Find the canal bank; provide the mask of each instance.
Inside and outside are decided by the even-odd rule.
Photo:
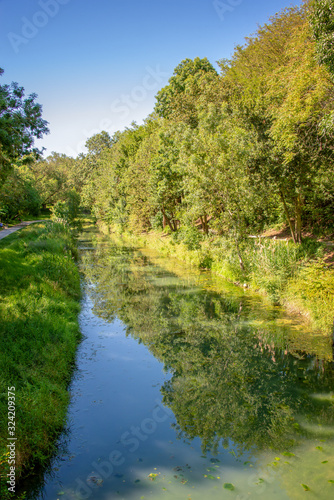
[[[334,428],[333,415],[333,371],[331,346],[318,337],[305,342],[305,328],[278,307],[262,304],[251,294],[226,282],[225,286],[209,273],[194,273],[187,269],[179,270],[175,261],[114,243],[96,232],[81,241],[81,269],[85,282],[85,294],[80,320],[84,340],[79,349],[77,361],[78,369],[71,386],[71,401],[64,451],[53,464],[53,470],[40,487],[38,499],[121,498],[128,500],[142,498],[207,499],[230,498],[231,493],[240,498],[257,498],[261,493],[272,499],[299,499],[307,489],[309,497],[327,500],[332,492]]]
[[[73,372],[76,348],[81,337],[77,317],[80,307],[80,276],[74,261],[76,254],[76,246],[69,229],[63,225],[48,222],[35,224],[3,239],[0,243],[0,319],[0,372],[1,386],[0,407],[1,421],[0,446],[1,498],[20,498],[18,490],[21,479],[32,474],[47,463],[55,452],[55,443],[64,427],[69,399],[67,388]]]

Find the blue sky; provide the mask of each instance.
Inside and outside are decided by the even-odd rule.
[[[133,121],[140,123],[153,109],[156,92],[166,84],[175,67],[185,58],[207,57],[213,65],[217,60],[230,57],[236,44],[243,44],[244,38],[252,33],[271,16],[286,7],[301,4],[299,0],[291,3],[287,0],[139,0],[0,0],[0,65],[5,71],[1,84],[16,81],[26,89],[26,94],[34,92],[38,94],[37,101],[43,105],[43,117],[49,122],[50,134],[36,144],[47,148],[48,155],[54,151],[74,156],[83,151],[86,138],[104,129],[111,133],[122,129]]]

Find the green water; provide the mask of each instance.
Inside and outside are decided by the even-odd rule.
[[[264,303],[262,298],[229,284],[207,272],[199,272],[184,268],[180,263],[156,256],[153,252],[120,246],[98,236],[81,242],[81,265],[86,291],[81,317],[81,327],[85,337],[78,354],[78,372],[71,386],[72,402],[69,412],[69,433],[66,439],[66,449],[53,464],[53,473],[47,477],[35,498],[56,499],[174,499],[178,500],[251,499],[328,499],[334,497],[334,374],[331,339],[308,331],[298,318],[286,315],[281,309]]]

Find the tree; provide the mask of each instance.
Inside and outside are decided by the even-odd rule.
[[[183,167],[184,203],[186,212],[192,214],[194,219],[200,218],[204,232],[208,235],[208,216],[214,217],[214,227],[221,233],[228,233],[234,242],[241,269],[245,270],[240,247],[242,241],[250,230],[254,230],[257,209],[261,206],[262,212],[262,223],[264,217],[266,204],[262,187],[251,182],[247,166],[247,159],[251,155],[254,142],[254,132],[245,129],[242,122],[236,117],[230,115],[226,105],[220,106],[210,105],[200,117],[198,128],[189,132],[185,136],[181,152],[181,163]]]
[[[178,213],[180,209],[183,195],[182,174],[179,170],[177,165],[179,157],[179,149],[178,128],[174,123],[166,124],[161,130],[158,151],[151,164],[151,173],[150,177],[152,197],[156,207],[156,211],[161,211],[163,215],[164,227],[168,225],[172,232],[177,231],[179,214]]]
[[[149,119],[140,133],[144,132],[141,142],[135,155],[129,158],[129,163],[125,175],[126,182],[124,187],[126,194],[127,206],[129,223],[128,224],[130,230],[137,231],[147,230],[151,228],[151,220],[156,214],[155,196],[151,189],[152,167],[152,163],[156,156],[159,145],[160,119]]]
[[[41,151],[34,147],[34,138],[42,138],[43,135],[49,132],[46,121],[42,119],[42,106],[36,102],[37,94],[31,94],[24,100],[24,89],[15,82],[10,85],[0,85],[0,179],[4,180],[11,167],[12,163],[20,159],[25,159],[31,161],[31,154],[35,157],[40,155]],[[0,76],[5,71],[0,68]]]
[[[107,148],[110,149],[115,141],[110,136],[106,131],[103,131],[99,133],[94,135],[87,140],[85,145],[88,150],[88,154],[97,156],[101,154],[103,150]]]
[[[318,59],[321,64],[325,64],[330,72],[334,75],[334,0],[314,0],[311,4],[311,14],[310,18],[316,43]]]
[[[116,139],[111,137],[106,131],[101,131],[103,132],[94,135],[86,141],[85,145],[88,150],[88,153],[77,160],[77,172],[80,188],[82,191],[84,206],[92,206],[92,205],[96,199],[97,187],[99,183],[99,179],[105,160],[109,158],[112,147]]]
[[[175,69],[173,75],[169,80],[169,84],[159,91],[157,95],[157,101],[155,109],[159,116],[179,122],[184,122],[192,127],[196,127],[198,122],[197,117],[196,103],[200,98],[206,85],[219,76],[216,71],[207,58],[201,59],[196,57],[194,60],[188,59],[183,60]]]
[[[63,154],[59,154],[54,152],[46,158],[38,161],[31,165],[30,169],[34,179],[35,186],[39,193],[41,198],[42,204],[45,209],[47,204],[52,204],[62,200],[65,192],[76,187],[78,179],[77,165],[77,161]]]
[[[326,69],[318,66],[315,60],[315,47],[311,35],[305,8],[286,10],[274,17],[269,25],[260,28],[255,36],[249,39],[245,47],[238,47],[228,68],[224,64],[223,90],[233,114],[238,115],[244,120],[244,126],[255,130],[257,135],[252,153],[248,159],[248,166],[253,175],[260,175],[262,184],[273,185],[280,196],[288,224],[295,242],[301,242],[302,216],[307,196],[313,186],[325,157],[332,163],[331,137],[325,137],[320,125],[333,107],[333,86],[330,81]]]

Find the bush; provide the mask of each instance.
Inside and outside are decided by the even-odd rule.
[[[201,248],[200,244],[204,238],[203,234],[196,228],[192,226],[184,226],[177,231],[172,234],[172,238],[173,242],[178,243],[184,243],[188,250],[197,250]]]
[[[9,222],[15,218],[19,218],[26,214],[29,214],[38,217],[41,204],[41,200],[39,194],[29,181],[25,180],[20,174],[19,170],[15,169],[6,179],[0,190],[0,219],[4,222]]]

